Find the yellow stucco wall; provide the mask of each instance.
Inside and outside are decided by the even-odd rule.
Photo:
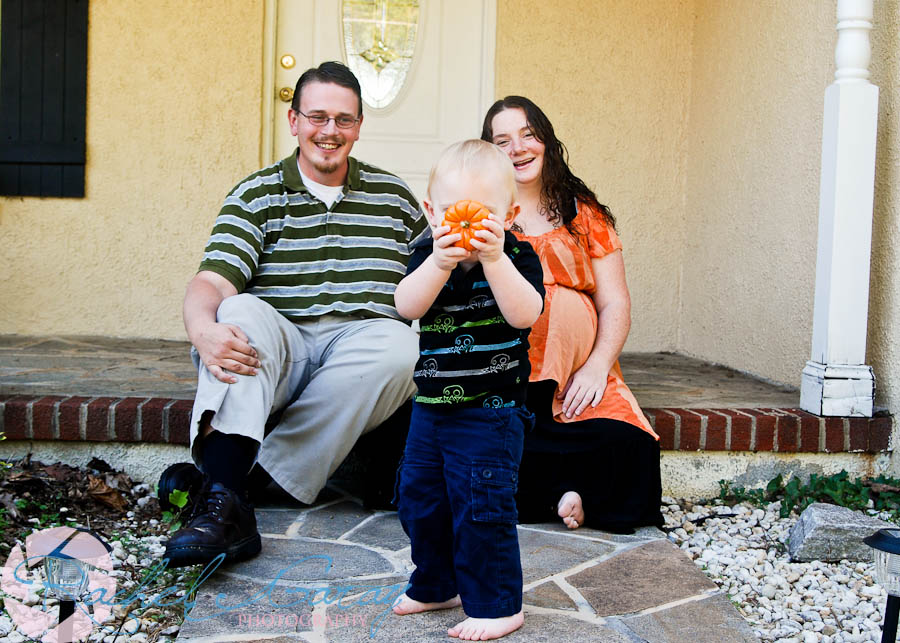
[[[895,413],[900,413],[900,123],[896,117],[900,108],[900,45],[896,36],[900,31],[900,2],[875,2],[875,29],[872,39],[873,48],[872,81],[880,88],[878,136],[876,158],[875,197],[874,205],[867,358],[876,371],[876,404],[887,407]]]
[[[568,146],[571,167],[615,213],[624,246],[627,276],[633,302],[633,322],[628,350],[675,350],[676,342],[680,266],[682,253],[687,140],[693,2],[669,0],[652,2],[625,0],[547,2],[543,0],[499,0],[498,8],[496,96],[519,94],[531,98],[547,113],[559,137]]]
[[[823,93],[833,76],[835,9],[831,2],[721,2],[717,0],[697,0],[694,39],[685,222],[686,237],[679,344],[681,351],[798,387],[802,368],[810,355],[816,252]]]
[[[678,350],[797,387],[810,350],[813,314],[824,88],[833,81],[836,27],[835,2],[788,3],[772,0],[749,3],[697,0],[694,38],[685,219],[686,237]],[[900,258],[895,247],[900,236],[897,121],[898,81],[896,34],[900,28],[900,4],[876,1],[871,82],[881,87],[867,362],[874,367],[878,381],[877,404],[896,410],[900,405],[900,363],[897,359],[898,304],[900,300]]]
[[[0,333],[184,337],[179,308],[185,285],[194,272],[222,198],[238,178],[259,166],[262,36],[263,4],[234,0],[213,3],[200,0],[91,0],[89,13],[86,199],[0,198],[0,271]]]

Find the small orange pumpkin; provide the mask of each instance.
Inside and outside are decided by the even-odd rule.
[[[447,225],[451,228],[449,234],[460,233],[462,238],[453,245],[473,251],[474,249],[470,242],[476,231],[484,229],[481,221],[489,217],[490,212],[483,204],[473,200],[460,200],[445,211],[442,225]]]

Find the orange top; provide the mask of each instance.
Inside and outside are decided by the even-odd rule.
[[[574,226],[584,234],[580,244],[564,226],[538,236],[530,236],[515,232],[516,238],[530,242],[540,259],[544,273],[543,282],[546,290],[544,311],[533,326],[529,338],[530,345],[529,356],[532,367],[530,381],[553,380],[559,384],[558,393],[563,389],[569,378],[587,359],[593,347],[598,327],[598,316],[592,297],[597,287],[591,264],[591,258],[600,258],[623,247],[613,227],[604,222],[589,207],[579,203]],[[601,401],[596,407],[588,406],[580,415],[566,418],[562,411],[562,401],[554,398],[553,409],[555,421],[568,422],[597,418],[609,418],[623,421],[645,430],[658,439],[624,380],[617,360],[608,374],[607,386]]]

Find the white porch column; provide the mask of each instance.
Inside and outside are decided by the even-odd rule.
[[[868,81],[871,52],[869,32],[872,28],[873,0],[837,0],[836,80],[825,91],[814,318],[811,357],[802,373],[800,406],[812,414],[834,416],[872,416],[874,397],[874,374],[872,368],[865,364],[878,98],[878,88]]]

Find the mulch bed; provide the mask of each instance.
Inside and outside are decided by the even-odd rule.
[[[159,571],[162,558],[162,548],[174,524],[171,516],[163,516],[153,488],[146,484],[136,484],[124,473],[116,471],[107,463],[95,458],[83,469],[59,463],[47,464],[31,460],[30,456],[18,461],[2,463],[0,467],[0,559],[5,561],[16,544],[24,550],[25,538],[32,532],[56,526],[80,527],[90,530],[110,547],[118,591],[111,618],[96,629],[90,640],[98,640],[113,635],[118,641],[143,640],[150,642],[172,638],[184,617],[184,600],[177,602],[176,593],[154,602],[153,595],[176,585],[183,595],[201,570],[195,568]],[[46,609],[57,603],[38,593]]]

